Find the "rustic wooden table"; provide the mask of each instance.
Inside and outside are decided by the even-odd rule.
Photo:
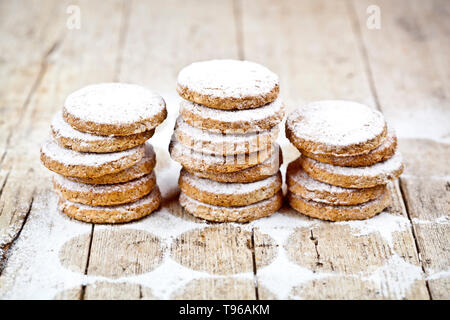
[[[450,242],[449,214],[450,174],[450,4],[448,0],[425,1],[415,0],[389,1],[366,0],[254,1],[59,1],[0,1],[0,298],[87,299],[109,298],[154,299],[181,298],[198,299],[450,299]],[[397,132],[406,167],[401,179],[390,185],[393,202],[389,209],[367,222],[329,223],[307,218],[286,207],[270,217],[247,224],[212,224],[194,218],[183,212],[177,203],[177,177],[179,166],[169,158],[167,146],[178,110],[175,83],[177,72],[192,61],[224,57],[251,60],[264,64],[280,75],[283,98],[289,110],[309,101],[324,99],[347,99],[362,102],[381,110]],[[50,121],[69,93],[87,84],[105,81],[120,81],[141,84],[162,94],[168,103],[169,116],[152,139],[158,158],[158,182],[164,194],[164,204],[159,211],[138,222],[118,226],[88,224],[69,219],[58,211],[48,172],[39,162],[39,146],[48,134]],[[294,159],[298,153],[281,134],[280,140],[285,156],[285,164]],[[379,29],[372,29],[378,9],[381,15]]]

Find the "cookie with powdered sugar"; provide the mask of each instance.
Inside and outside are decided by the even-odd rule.
[[[387,189],[380,196],[370,201],[361,204],[351,205],[333,205],[305,199],[293,193],[288,192],[287,198],[291,207],[300,213],[315,218],[323,220],[336,221],[361,220],[370,218],[381,212],[390,205],[390,195]]]
[[[268,159],[263,162],[259,164],[243,170],[232,172],[225,173],[219,172],[214,172],[214,173],[203,171],[197,171],[186,168],[185,169],[195,176],[212,180],[220,182],[233,183],[246,183],[258,181],[269,177],[275,175],[278,171],[283,161],[282,152],[280,147],[275,143],[275,151]]]
[[[156,164],[156,156],[153,148],[151,144],[147,143],[144,144],[145,150],[145,154],[143,158],[138,162],[134,165],[122,171],[115,173],[105,175],[98,177],[73,177],[67,176],[66,178],[73,181],[81,183],[90,184],[101,185],[110,184],[114,184],[126,182],[139,178],[152,172]]]
[[[180,171],[179,184],[181,191],[189,197],[201,202],[213,205],[229,207],[232,206],[240,206],[249,205],[269,198],[276,194],[282,187],[282,180],[280,172],[268,178],[254,182],[248,183],[224,183],[198,177],[189,173],[184,169]]]
[[[211,108],[227,110],[236,110],[257,108],[272,102],[278,97],[279,91],[279,80],[278,76],[267,68],[254,62],[222,59],[224,60],[212,60],[192,63],[181,70],[178,76],[177,83],[177,92],[185,99]]]
[[[121,83],[102,83],[87,86],[74,92],[67,97],[64,103],[63,110],[63,116],[64,120],[77,130],[97,135],[110,136],[126,136],[145,132],[153,129],[161,123],[167,116],[166,105],[164,99],[156,93],[138,85]]]
[[[371,166],[359,167],[342,167],[320,162],[316,160],[302,156],[300,157],[299,162],[304,170],[312,177],[315,179],[329,184],[346,188],[370,188],[379,185],[385,185],[391,180],[398,178],[403,171],[404,167],[402,161],[402,157],[400,152],[396,151],[392,157],[382,162],[379,162]]]
[[[266,131],[276,126],[283,120],[285,113],[285,109],[282,100],[278,97],[276,100],[261,107],[256,110],[251,109],[243,110],[222,110],[210,108],[190,101],[184,100],[180,103],[180,114],[186,123],[194,127],[216,133],[236,134],[253,133]]]
[[[194,199],[181,192],[179,200],[181,206],[189,213],[199,218],[216,222],[238,222],[242,223],[268,216],[274,213],[282,206],[283,198],[281,190],[270,198],[249,205],[243,206],[229,207],[212,205],[201,202]]]
[[[274,144],[269,148],[246,154],[241,154],[228,156],[218,155],[214,155],[198,152],[185,146],[179,142],[174,138],[169,145],[169,152],[172,158],[190,171],[205,171],[211,173],[226,173],[244,170],[262,163],[273,155],[274,152],[277,152],[277,148]]]
[[[286,123],[286,137],[299,149],[311,153],[323,155],[342,156],[351,156],[365,154],[378,147],[382,143],[387,131],[385,121],[383,115],[379,112],[365,105],[355,102],[339,100],[328,100],[310,103],[299,108],[288,116]]]
[[[68,216],[74,219],[90,223],[123,223],[128,222],[142,218],[157,210],[162,200],[160,190],[156,185],[150,193],[137,201],[125,204],[112,206],[91,206],[69,201],[62,198],[59,199],[59,209]]]
[[[153,172],[140,178],[128,182],[108,185],[91,185],[72,181],[60,175],[54,175],[53,180],[53,186],[63,198],[69,201],[94,206],[103,206],[116,205],[135,201],[150,193],[153,188],[156,184],[156,176]]]
[[[276,126],[268,130],[256,133],[236,134],[229,134],[215,133],[193,127],[186,123],[180,116],[177,120],[174,132],[174,135],[181,144],[196,151],[208,154],[223,155],[225,156],[239,154],[247,154],[270,148],[277,138],[279,131],[279,127]]]
[[[76,130],[63,119],[62,115],[62,111],[59,111],[54,117],[51,123],[51,131],[54,138],[61,146],[77,151],[82,152],[107,153],[127,150],[142,144],[153,136],[155,130],[153,129],[139,133],[127,136],[101,136],[83,132]]]
[[[370,188],[357,189],[353,188],[345,188],[324,183],[314,179],[305,172],[301,167],[299,158],[288,164],[286,178],[287,185],[290,192],[304,199],[332,205],[352,205],[364,203],[375,199],[382,195],[386,190],[386,185],[380,185]]]
[[[380,146],[372,150],[367,153],[358,155],[350,156],[339,156],[319,154],[310,153],[305,150],[300,149],[299,151],[305,156],[316,160],[322,162],[327,163],[338,166],[353,167],[370,166],[375,164],[379,162],[385,161],[392,157],[396,151],[397,145],[397,138],[393,130],[388,127],[386,136],[383,140]]]
[[[143,145],[138,146],[131,149],[110,153],[83,153],[62,147],[53,139],[48,139],[41,145],[40,157],[41,161],[48,169],[64,176],[79,177],[85,178],[88,177],[97,177],[122,171],[132,166],[141,160],[145,153],[145,149]]]

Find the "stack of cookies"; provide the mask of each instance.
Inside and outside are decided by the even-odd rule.
[[[85,87],[68,96],[61,111],[56,114],[51,124],[52,137],[43,143],[41,150],[41,161],[50,170],[54,172],[53,185],[59,195],[59,203],[61,210],[69,216],[86,222],[103,223],[113,223],[126,222],[144,217],[158,208],[161,201],[161,196],[153,169],[156,163],[155,153],[151,145],[146,142],[154,133],[155,129],[167,116],[166,106],[162,97],[142,87],[136,85],[116,83],[104,83]]]
[[[288,187],[288,201],[295,210],[308,216],[331,221],[366,219],[378,214],[390,204],[390,197],[386,185],[390,180],[398,178],[403,171],[402,156],[397,150],[397,139],[392,129],[388,128],[382,113],[361,104],[348,101],[319,101],[300,108],[288,116],[286,124],[286,136],[301,153],[300,157],[288,165],[286,178]]]
[[[228,60],[212,60],[192,64],[184,68],[178,75],[177,91],[183,99],[180,106],[180,116],[177,120],[174,133],[169,148],[172,158],[182,164],[179,180],[181,191],[179,202],[186,211],[193,215],[207,220],[221,222],[230,221],[245,222],[269,215],[279,209],[282,203],[282,180],[279,168],[282,160],[279,146],[275,143],[279,130],[279,124],[284,116],[284,107],[279,97],[279,83],[278,76],[266,68],[258,64],[246,61]]]

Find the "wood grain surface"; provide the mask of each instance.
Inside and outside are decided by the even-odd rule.
[[[450,299],[450,293],[450,146],[450,74],[449,59],[450,5],[447,1],[327,0],[129,1],[93,1],[20,0],[0,2],[0,182],[0,298],[88,299]],[[178,203],[177,173],[180,167],[170,159],[167,147],[177,114],[179,99],[175,91],[176,76],[180,69],[191,62],[215,58],[247,59],[264,64],[280,76],[282,97],[289,112],[305,102],[326,99],[343,99],[359,101],[380,110],[397,133],[406,168],[400,179],[389,184],[393,204],[377,217],[366,221],[333,223],[310,219],[285,206],[272,216],[246,224],[223,224],[207,223],[184,212]],[[87,84],[110,81],[138,83],[158,92],[166,99],[169,115],[151,140],[157,154],[157,178],[164,197],[162,208],[143,220],[123,225],[94,225],[71,220],[58,211],[48,172],[39,162],[39,146],[49,133],[50,121],[68,94]],[[298,156],[298,152],[281,133],[279,141],[284,153],[283,173],[287,164]],[[69,4],[80,8],[81,29],[69,29],[66,24]],[[380,29],[369,29],[366,24],[370,5],[379,6],[381,15]]]

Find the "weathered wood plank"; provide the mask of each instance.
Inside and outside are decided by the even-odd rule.
[[[52,299],[59,292],[70,288],[82,282],[85,266],[81,266],[80,270],[60,268],[62,263],[69,265],[80,264],[86,264],[88,251],[84,243],[72,241],[66,250],[63,245],[73,237],[82,234],[90,235],[92,229],[91,225],[71,220],[57,210],[57,197],[51,189],[50,181],[42,180],[42,184],[36,194],[27,220],[18,238],[11,247],[5,269],[0,277],[0,299]],[[74,252],[78,253],[79,260],[73,262]],[[82,291],[78,287],[77,296]]]
[[[187,233],[176,239],[171,248],[171,255],[173,259],[193,270],[208,272],[212,274],[227,275],[245,272],[252,272],[253,268],[251,246],[251,233],[247,231],[226,224],[224,225],[216,225],[209,228],[196,230],[193,232]]]
[[[426,272],[431,295],[433,299],[448,299],[450,294],[450,227],[449,229],[450,219],[449,215],[450,209],[450,192],[449,181],[442,180],[417,178],[401,179],[402,189],[406,197],[406,201],[410,216],[411,216],[423,265]]]
[[[45,248],[49,248],[48,240],[57,236],[65,222],[60,226],[56,225],[59,220],[47,222],[43,229],[48,231],[44,237],[36,239],[36,226],[39,226],[42,213],[42,206],[48,204],[49,198],[54,195],[50,188],[48,171],[39,163],[39,146],[48,134],[50,121],[53,115],[61,106],[66,96],[76,89],[88,84],[113,80],[115,71],[113,66],[117,60],[119,48],[120,20],[123,2],[119,1],[104,3],[96,1],[58,1],[57,6],[52,12],[52,20],[47,17],[46,22],[60,34],[59,41],[45,57],[45,67],[42,77],[29,99],[29,105],[23,112],[20,120],[14,129],[3,165],[9,165],[10,171],[7,183],[5,184],[0,202],[2,213],[0,217],[6,231],[11,233],[9,239],[13,240],[22,227],[24,219],[28,214],[28,221],[22,231],[19,241],[11,247],[7,263],[0,279],[7,285],[1,287],[0,295],[13,294],[20,294],[22,288],[25,296],[26,288],[20,286],[34,287],[32,283],[24,283],[24,279],[34,273],[28,268],[22,268],[23,264],[28,265],[38,273],[45,269],[45,265],[40,265],[36,255],[25,256],[31,240]],[[66,10],[69,5],[78,5],[81,11],[81,29],[67,29],[66,24],[67,15]],[[68,250],[62,260],[69,259],[74,253]],[[72,248],[76,253],[80,248],[86,251],[86,247],[76,245]],[[84,229],[90,233],[91,228],[89,224],[82,224]],[[59,215],[55,206],[51,215]],[[83,251],[84,257],[87,261],[87,252]],[[11,293],[7,288],[17,288]],[[54,286],[65,286],[63,282]],[[33,282],[40,280],[32,277]],[[34,203],[41,203],[38,208]]]
[[[179,1],[171,0],[163,3],[139,1],[132,2],[128,22],[128,31],[126,35],[119,76],[120,81],[140,83],[162,94],[175,94],[175,88],[177,73],[186,65],[199,60],[226,58],[237,58],[238,53],[232,1],[211,1],[191,0],[180,3]]]
[[[374,95],[371,88],[365,62],[346,1],[308,1],[264,2],[242,1],[244,58],[266,64],[281,76],[281,92],[289,110],[293,110],[298,104],[321,99],[344,99],[360,101],[373,107],[377,107]],[[378,279],[367,288],[365,281],[398,258],[417,273],[420,265],[412,234],[408,224],[407,215],[397,183],[391,185],[392,207],[378,219],[395,220],[401,230],[386,238],[376,229],[377,219],[369,220],[367,228],[372,229],[362,236],[349,231],[362,226],[356,222],[342,225],[308,220],[304,221],[289,209],[285,209],[292,225],[298,224],[305,226],[291,229],[292,234],[284,242],[278,253],[278,261],[290,261],[299,266],[298,275],[289,278],[287,289],[279,288],[271,281],[269,271],[258,269],[258,285],[270,285],[284,297],[318,299],[334,299],[346,297],[395,299],[400,298],[428,298],[425,282],[419,278],[413,280],[407,290],[398,286],[403,280],[400,272],[393,275],[382,273]],[[286,164],[299,154],[282,139]],[[326,285],[320,289],[319,284],[326,275],[324,282],[336,287],[325,291]],[[276,227],[266,226],[269,234],[276,232]],[[260,297],[264,299],[266,294],[261,293]],[[256,240],[256,246],[263,245]],[[340,285],[346,286],[342,291]],[[310,292],[311,286],[316,289]],[[279,283],[283,283],[282,275]]]
[[[86,286],[86,290],[83,296],[80,295],[81,292],[77,289],[70,289],[63,291],[56,296],[55,299],[60,300],[77,300],[81,299],[90,300],[134,300],[138,299],[145,300],[152,300],[156,299],[149,288],[140,285],[123,282],[113,283],[103,282],[99,281],[94,284]]]
[[[450,290],[450,276],[449,272],[450,262],[450,226],[450,179],[450,145],[425,139],[415,139],[413,143],[403,143],[401,146],[406,165],[405,175],[401,179],[401,185],[410,217],[412,221],[423,265],[427,276],[430,292],[433,299],[448,299]]]
[[[186,300],[186,299],[201,300],[218,300],[216,299],[225,300],[255,300],[255,293],[253,280],[246,279],[226,278],[213,278],[211,279],[202,279],[194,280],[182,291],[176,293],[172,298]]]
[[[0,4],[0,27],[2,38],[0,45],[0,171],[0,250],[14,239],[20,230],[23,221],[31,205],[33,188],[27,185],[17,188],[25,175],[30,168],[19,168],[24,176],[20,177],[15,172],[11,172],[15,162],[7,160],[7,154],[14,145],[12,137],[14,131],[19,127],[24,113],[28,106],[37,86],[41,81],[46,68],[48,56],[58,39],[58,27],[47,24],[54,12],[57,2],[49,1],[42,3],[35,1],[5,1]],[[11,186],[15,186],[11,191]]]
[[[48,23],[53,16],[57,1],[47,1],[43,3],[36,1],[3,1],[0,5],[0,29],[2,33],[2,40],[0,44],[0,112],[1,116],[0,125],[0,160],[4,159],[11,132],[20,120],[23,110],[28,106],[30,97],[41,79],[45,68],[47,55],[58,38],[58,28]]]
[[[232,1],[208,2],[194,0],[185,2],[174,1],[154,2],[135,1],[130,4],[122,52],[117,77],[119,81],[137,83],[144,85],[162,94],[168,105],[168,119],[160,126],[152,139],[157,155],[157,177],[165,198],[164,207],[171,206],[170,211],[181,211],[176,196],[177,190],[175,173],[178,168],[170,158],[167,149],[175,119],[178,113],[178,99],[175,89],[176,77],[180,69],[193,61],[216,58],[236,58],[238,53]],[[197,270],[215,274],[219,265],[222,273],[253,272],[252,251],[246,246],[251,234],[236,233],[226,225],[217,225],[214,232],[205,230],[183,234],[181,242],[175,241],[172,246],[162,249],[158,247],[156,238],[144,245],[143,249],[139,249],[140,244],[130,243],[127,250],[145,252],[146,256],[139,258],[126,253],[118,265],[114,257],[119,249],[110,243],[111,239],[121,239],[115,226],[99,229],[95,227],[88,271],[88,275],[101,275],[110,278],[129,276],[139,276],[145,268],[139,261],[146,258],[160,260],[163,255],[168,255],[193,273]],[[174,297],[194,298],[207,297],[213,299],[235,297],[255,298],[254,281],[214,281],[192,281],[175,293]],[[113,283],[104,283],[103,288],[116,298],[140,298],[138,290],[125,291]],[[88,285],[84,297],[89,300],[92,289]],[[216,250],[213,256],[204,247]],[[167,181],[166,176],[171,177],[173,181]],[[229,248],[218,244],[230,244]]]
[[[402,193],[406,200],[409,215],[412,220],[416,240],[432,299],[448,299],[450,290],[448,239],[449,239],[448,207],[449,191],[449,141],[450,133],[448,123],[450,115],[450,87],[449,82],[450,76],[448,54],[450,43],[448,39],[450,10],[449,2],[442,1],[354,1],[354,6],[361,28],[363,44],[366,49],[375,88],[381,108],[396,129],[399,136],[399,147],[404,156],[406,167],[405,173],[401,178]],[[365,27],[365,8],[370,4],[378,5],[381,10],[381,30],[370,30]]]
[[[413,88],[417,102],[433,109],[442,101],[432,95],[447,97],[448,62],[439,46],[449,24],[441,18],[428,24],[430,17],[444,17],[449,11],[436,13],[439,2],[428,2],[419,15],[419,2],[414,2],[410,9],[427,41],[397,32],[399,28],[414,29],[399,8],[391,12],[395,17],[387,17],[389,32],[397,33],[388,38],[394,45],[363,29],[358,37],[354,26],[365,27],[365,3],[314,1],[259,2],[253,1],[217,2],[189,1],[183,4],[173,1],[163,4],[148,2],[75,2],[81,7],[82,29],[69,31],[65,27],[67,2],[59,2],[55,8],[39,14],[33,6],[27,17],[39,16],[44,26],[35,33],[29,34],[23,30],[12,48],[19,45],[27,35],[34,37],[30,45],[35,51],[22,66],[30,65],[31,73],[20,75],[10,84],[22,84],[28,91],[11,93],[6,115],[21,114],[10,140],[0,174],[0,186],[6,181],[0,204],[7,215],[0,216],[15,237],[28,217],[19,237],[10,250],[6,267],[0,278],[0,297],[76,299],[141,299],[170,298],[199,299],[271,299],[276,298],[345,299],[428,298],[408,218],[411,218],[432,298],[448,298],[448,193],[448,145],[442,123],[419,134],[427,139],[399,140],[407,167],[401,186],[406,199],[407,213],[397,181],[390,186],[393,203],[388,212],[365,222],[331,224],[306,218],[285,207],[272,217],[246,225],[224,224],[204,224],[183,212],[176,201],[177,190],[173,172],[178,169],[170,159],[166,147],[178,109],[174,83],[178,70],[194,60],[222,57],[238,57],[261,62],[280,74],[282,81],[282,94],[290,109],[305,101],[330,98],[352,99],[380,107],[393,119],[396,111],[385,106],[409,106],[400,98]],[[52,114],[57,110],[68,93],[88,83],[117,80],[141,84],[161,93],[168,102],[169,118],[153,137],[158,159],[157,176],[165,197],[163,209],[143,221],[122,226],[94,226],[70,220],[56,210],[56,196],[51,190],[47,171],[38,163],[39,144],[45,136]],[[401,60],[403,50],[417,50],[417,58],[439,66],[423,76],[427,84],[415,79],[427,69],[412,63],[411,71]],[[402,71],[390,71],[388,63],[372,65],[373,54],[384,63],[388,53],[379,53],[365,43],[373,37],[378,46],[395,50],[390,67],[399,65]],[[296,151],[282,138],[287,163],[296,156]],[[412,132],[402,119],[393,122],[403,136]],[[391,72],[395,72],[394,82],[403,89],[394,93],[389,88]],[[413,118],[409,125],[417,125],[414,116],[405,111],[399,113]],[[9,131],[14,121],[0,124]],[[10,217],[17,222],[18,229],[11,228]],[[402,72],[412,78],[407,81],[399,77]],[[428,140],[438,133],[439,142]],[[7,141],[1,130],[0,143]],[[386,14],[382,2],[382,18]]]
[[[331,99],[343,99],[354,100],[374,106],[373,99],[364,70],[363,61],[358,51],[358,45],[355,40],[347,14],[345,2],[339,1],[284,1],[283,2],[242,0],[244,53],[245,59],[253,60],[268,66],[280,75],[280,85],[282,96],[290,110],[303,103],[316,100]]]
[[[447,54],[450,48],[450,43],[448,39],[449,19],[449,2],[429,1],[405,1],[353,1],[354,9],[359,21],[363,44],[366,49],[376,92],[382,110],[401,138],[426,138],[434,140],[444,140],[448,143],[450,130],[445,120],[450,117],[449,101],[450,89],[449,81],[450,77]],[[366,27],[366,8],[370,5],[378,5],[381,11],[381,25],[379,30],[371,30]]]

